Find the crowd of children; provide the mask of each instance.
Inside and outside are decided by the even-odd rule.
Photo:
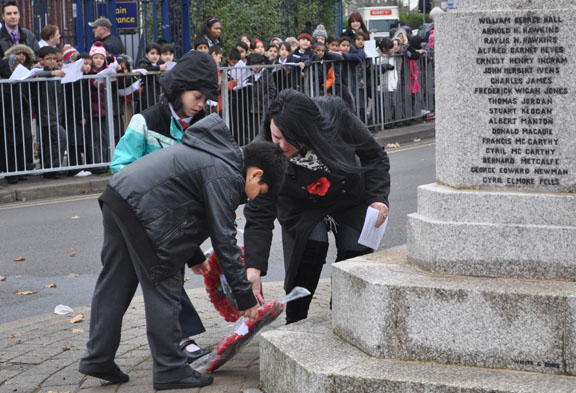
[[[113,56],[102,42],[95,42],[88,53],[78,53],[71,45],[65,45],[61,50],[51,46],[42,47],[38,54],[38,63],[34,64],[34,54],[24,45],[15,45],[0,63],[0,78],[9,78],[18,65],[44,68],[38,77],[51,78],[64,76],[62,65],[83,60],[82,72],[86,75],[96,75],[114,63],[116,75],[139,70],[139,75],[116,76],[112,81],[113,109],[107,109],[105,86],[100,78],[85,78],[73,83],[65,84],[48,81],[38,83],[28,82],[21,84],[16,95],[13,85],[1,85],[2,100],[13,108],[1,114],[0,123],[13,128],[0,148],[13,155],[0,164],[0,171],[21,171],[33,168],[32,135],[36,132],[37,153],[47,178],[59,178],[65,173],[54,169],[64,167],[66,154],[68,166],[86,165],[90,170],[71,170],[66,174],[79,176],[107,172],[110,159],[109,124],[113,124],[116,144],[124,132],[124,128],[132,114],[139,113],[158,102],[163,94],[159,75],[175,66],[175,44],[164,42],[146,44],[143,57],[134,62],[126,55]],[[339,36],[329,35],[324,26],[318,24],[313,31],[310,25],[296,37],[272,38],[267,44],[261,39],[242,35],[234,46],[224,53],[220,39],[221,27],[217,18],[207,18],[194,42],[192,51],[208,52],[219,67],[224,67],[219,72],[220,86],[225,80],[232,131],[241,144],[247,143],[257,134],[260,122],[267,106],[282,89],[291,88],[303,91],[306,72],[312,80],[313,95],[340,95],[363,119],[367,118],[367,104],[376,83],[379,89],[389,93],[393,112],[396,107],[395,93],[404,86],[415,96],[420,90],[416,60],[429,54],[433,46],[434,32],[429,30],[426,37],[412,36],[410,28],[405,26],[394,29],[389,36],[377,42],[378,62],[366,56],[365,44],[369,37],[363,22],[354,13],[348,20],[349,28]],[[212,111],[220,112],[224,109],[221,86],[218,102],[209,102]],[[141,82],[137,90],[127,94],[118,94],[134,83],[138,78]],[[20,176],[8,176],[7,181],[12,184],[24,179]],[[368,71],[378,66],[378,78],[370,77]],[[400,72],[402,67],[409,67],[410,73]],[[228,77],[220,77],[224,69]]]

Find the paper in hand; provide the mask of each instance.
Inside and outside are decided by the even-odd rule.
[[[379,214],[379,210],[375,209],[371,207],[368,207],[362,231],[358,241],[358,243],[367,247],[371,248],[375,250],[379,248],[383,238],[387,226],[388,220],[387,216],[384,223],[378,228],[376,228],[376,224]]]
[[[79,80],[83,77],[82,68],[85,59],[80,59],[75,62],[68,64],[64,64],[62,69],[65,73],[65,75],[61,81],[62,84],[75,82]]]

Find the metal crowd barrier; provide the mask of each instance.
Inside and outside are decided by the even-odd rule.
[[[109,74],[105,76],[85,76],[77,82],[62,84],[59,78],[33,78],[22,81],[0,80],[0,125],[2,129],[0,140],[0,176],[15,176],[41,173],[50,176],[72,175],[83,170],[99,173],[107,171],[117,142],[123,134],[133,115],[158,102],[161,98],[159,79],[162,73],[150,72],[145,75],[137,73]],[[302,70],[297,66],[272,65],[238,68],[220,68],[221,90],[219,101],[206,106],[207,112],[220,114],[241,146],[248,143],[258,134],[260,124],[269,104],[283,88],[294,88],[310,96],[340,95],[370,129],[377,130],[434,113],[434,65],[428,55],[412,63],[403,56],[389,58],[379,57],[357,65],[328,62],[318,62]]]

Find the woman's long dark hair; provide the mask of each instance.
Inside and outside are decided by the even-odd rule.
[[[271,141],[270,123],[273,118],[275,124],[281,131],[287,142],[294,146],[304,145],[314,151],[322,162],[332,169],[340,172],[349,171],[357,172],[364,170],[359,166],[354,166],[346,164],[354,154],[354,147],[344,141],[338,131],[341,127],[345,127],[350,118],[354,116],[341,98],[337,97],[323,97],[312,99],[304,94],[292,89],[283,89],[270,105],[262,125],[262,138]]]
[[[213,24],[219,22],[218,18],[210,17],[205,20],[201,26],[198,34],[197,37],[202,37],[205,35],[213,40],[220,40],[220,38],[213,37],[210,31]]]

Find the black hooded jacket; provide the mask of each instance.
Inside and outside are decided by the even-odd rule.
[[[112,177],[99,201],[109,206],[120,219],[130,228],[131,242],[138,252],[140,261],[154,283],[158,283],[177,272],[187,263],[190,267],[206,260],[199,246],[209,237],[226,278],[231,286],[240,310],[247,309],[257,304],[240,258],[241,254],[236,244],[235,211],[239,205],[245,201],[245,168],[243,152],[234,141],[223,120],[218,115],[212,114],[187,129],[181,144],[171,146],[140,158]]]

